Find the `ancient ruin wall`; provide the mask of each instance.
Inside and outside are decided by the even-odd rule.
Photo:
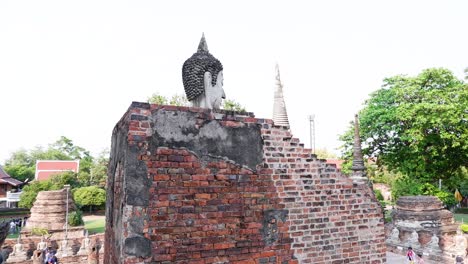
[[[385,263],[384,229],[381,209],[367,185],[355,185],[347,178],[338,173],[336,168],[312,156],[286,128],[274,126],[271,120],[255,118],[251,115],[241,116],[228,112],[215,113],[203,109],[133,103],[114,130],[108,184],[105,263],[244,263],[252,262],[265,263]]]

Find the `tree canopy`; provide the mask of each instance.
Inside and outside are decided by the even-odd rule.
[[[89,151],[81,147],[74,144],[72,140],[66,137],[62,136],[55,142],[51,144],[45,149],[42,147],[37,147],[31,150],[27,150],[21,149],[12,153],[11,157],[5,162],[4,169],[10,176],[24,182],[27,178],[30,181],[34,179],[36,162],[38,160],[80,160],[80,169],[78,176],[84,186],[100,184],[104,181],[107,173],[107,162],[108,152],[103,152],[96,160],[91,156]]]
[[[377,158],[378,164],[391,170],[399,172],[420,182],[435,183],[440,177],[447,184],[454,187],[460,184],[462,168],[468,164],[468,85],[455,77],[449,70],[438,68],[424,70],[418,76],[409,76],[399,75],[385,79],[382,88],[371,94],[364,107],[359,113],[360,131],[364,154]],[[340,137],[345,141],[344,153],[349,155],[352,145],[353,132],[352,127]]]
[[[63,136],[55,142],[51,144],[45,149],[40,146],[28,151],[23,149],[13,153],[10,158],[5,163],[4,169],[10,176],[21,181],[30,180],[31,182],[23,188],[23,192],[20,198],[19,206],[22,207],[30,208],[35,200],[38,192],[43,191],[62,189],[65,184],[69,184],[72,190],[76,188],[92,186],[101,187],[105,187],[107,175],[107,169],[109,153],[106,149],[95,158],[90,155],[90,152],[83,148],[74,144],[72,140]],[[41,181],[33,181],[35,174],[36,160],[80,160],[80,169],[78,173],[70,172],[65,172],[52,176],[49,180]]]
[[[106,191],[96,186],[87,186],[89,187],[84,187],[78,188],[74,191],[73,195],[75,201],[79,207],[89,207],[91,211],[93,206],[101,206],[105,204],[106,198]]]
[[[64,185],[69,184],[71,189],[78,187],[79,183],[77,179],[76,174],[71,172],[60,173],[62,174],[53,175],[49,180],[35,181],[31,182],[23,188],[22,194],[21,194],[19,203],[19,207],[26,208],[31,208],[39,192],[42,191],[59,190],[64,188]]]

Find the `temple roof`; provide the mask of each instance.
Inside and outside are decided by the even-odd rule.
[[[5,184],[3,183],[9,184],[15,187],[21,185],[22,183],[22,182],[13,178],[5,172],[2,166],[0,164],[0,184]]]

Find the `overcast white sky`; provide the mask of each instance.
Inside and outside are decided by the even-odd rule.
[[[183,62],[195,52],[202,32],[205,33],[210,52],[222,62],[224,67],[224,88],[228,98],[236,100],[259,117],[271,118],[275,75],[275,62],[279,63],[289,117],[293,134],[309,147],[308,114],[316,114],[316,147],[332,150],[339,146],[338,135],[343,132],[370,93],[380,88],[383,78],[398,74],[416,74],[428,67],[446,67],[462,78],[464,68],[468,66],[468,1],[395,1],[292,1],[95,1],[33,1],[1,0],[0,8],[0,163],[4,162],[14,150],[50,144],[63,135],[96,154],[109,146],[113,127],[133,101],[144,101],[154,92],[169,96],[176,93],[182,94],[181,68]]]

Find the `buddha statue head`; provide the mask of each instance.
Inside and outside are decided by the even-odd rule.
[[[185,91],[187,98],[192,104],[193,106],[212,109],[219,109],[225,96],[223,88],[223,67],[220,61],[211,54],[209,53],[204,34],[203,34],[198,47],[197,52],[184,62],[182,69],[182,77]]]

